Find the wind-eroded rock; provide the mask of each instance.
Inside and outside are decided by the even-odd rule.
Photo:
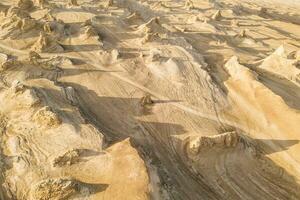
[[[220,10],[217,10],[212,16],[211,18],[214,20],[218,21],[222,19],[222,15]]]
[[[53,164],[54,167],[58,166],[61,167],[67,165],[71,165],[75,163],[79,160],[80,155],[80,151],[78,149],[74,149],[69,151],[68,151],[62,155],[54,159]]]
[[[76,1],[78,0],[69,0],[68,3],[68,5],[73,6],[79,6],[78,2]]]
[[[7,118],[4,114],[0,112],[0,135],[1,137],[4,132],[6,128],[7,122]]]
[[[155,17],[155,18],[150,19],[148,22],[139,26],[139,32],[146,33],[144,34],[149,33],[153,33],[160,32],[161,28],[162,29],[159,19],[159,17]]]
[[[147,94],[141,98],[140,103],[142,106],[150,105],[154,103],[152,99],[151,100],[151,95],[149,94]]]
[[[224,148],[235,147],[239,141],[240,137],[239,136],[236,132],[228,132],[222,134],[211,136],[202,136],[196,139],[190,141],[188,147],[188,152],[192,153],[193,154],[198,154],[202,151],[211,149],[212,148]]]
[[[113,2],[114,4],[113,0],[107,0],[105,4],[106,9],[107,8],[113,6]]]
[[[157,33],[146,33],[144,37],[142,38],[141,43],[143,44],[154,41],[155,40],[159,40],[160,38],[159,34]]]
[[[48,0],[37,0],[37,2],[41,9],[44,9],[45,7],[45,6],[49,5],[49,4]]]
[[[34,45],[32,46],[32,50],[39,52],[57,52],[55,53],[63,52],[64,50],[62,46],[56,42],[56,40],[50,36],[44,33],[45,32],[40,32],[40,35],[38,39]]]
[[[10,89],[15,93],[20,92],[24,92],[26,88],[20,81],[16,80],[12,82],[11,87]]]
[[[34,4],[33,3],[31,0],[19,0],[17,4],[18,7],[24,10],[28,10],[32,8]]]
[[[289,59],[285,49],[284,46],[280,46],[275,52],[266,58],[264,59],[263,63],[259,66],[258,67],[259,69],[263,69],[280,77],[282,77],[295,83],[296,84],[300,84],[300,70],[297,66],[298,62],[297,58],[297,54],[295,54],[294,58]]]
[[[39,104],[40,100],[38,96],[36,91],[34,89],[23,84],[20,81],[16,80],[11,83],[11,87],[3,91],[0,95],[0,106],[4,106],[2,109],[6,111],[10,111],[12,109],[24,109],[34,107],[34,106]]]
[[[36,31],[40,30],[40,28],[39,24],[35,19],[31,18],[29,14],[25,11],[19,8],[15,7],[11,7],[7,12],[6,16],[4,18],[0,19],[1,24],[0,27],[0,38],[4,39],[8,38],[15,39],[22,37],[22,34],[32,33]]]
[[[33,115],[33,119],[38,125],[49,128],[59,126],[57,125],[61,124],[61,121],[57,114],[51,110],[51,108],[47,106],[44,107],[40,109]]]
[[[52,178],[50,179],[43,180],[36,185],[35,188],[32,189],[30,193],[31,196],[31,200],[58,200],[67,199],[79,192],[79,183],[73,179],[69,178],[58,178],[54,179]]]
[[[61,70],[60,67],[68,65],[72,65],[72,61],[70,59],[63,57],[58,56],[48,57],[41,57],[38,53],[34,51],[30,51],[26,60],[24,60],[20,61],[24,64],[27,64],[32,65],[36,67],[48,70],[56,70],[60,71]]]
[[[185,4],[185,8],[189,10],[192,9],[196,8],[195,7],[194,4],[192,0],[186,0]]]
[[[8,61],[8,56],[6,54],[0,53],[0,71],[3,71],[7,69],[8,68],[7,65],[4,64]]]
[[[120,55],[118,50],[117,49],[113,49],[113,50],[109,52],[107,51],[101,51],[99,52],[100,58],[100,59],[103,65],[104,64],[109,65],[114,63],[119,59]]]
[[[62,90],[66,99],[71,103],[69,104],[76,105],[78,104],[78,98],[77,100],[75,90],[73,87],[67,86],[69,87],[64,87]]]
[[[89,25],[88,25],[84,27],[84,32],[83,30],[82,38],[87,39],[94,37],[97,37],[98,40],[100,40],[99,36],[96,30],[96,29]]]

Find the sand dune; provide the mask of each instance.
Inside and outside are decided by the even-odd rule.
[[[300,5],[298,1],[214,0],[159,1],[131,0],[4,0],[0,2],[0,159],[1,175],[0,200],[87,200],[135,200],[152,199],[156,200],[247,199],[300,199],[300,159],[299,155],[300,105]]]

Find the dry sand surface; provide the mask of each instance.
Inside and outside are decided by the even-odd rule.
[[[0,200],[7,200],[174,200],[258,200],[300,200],[300,1],[271,0],[102,0],[0,0],[0,171]]]

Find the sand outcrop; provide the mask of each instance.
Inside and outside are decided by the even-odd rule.
[[[93,194],[100,198],[103,197],[102,191],[106,189],[107,185],[100,182],[108,182],[111,189],[107,191],[112,196],[119,198],[121,193],[117,193],[113,194],[119,186],[119,181],[127,183],[127,187],[121,192],[129,196],[129,199],[136,198],[147,199],[148,185],[148,178],[144,164],[136,151],[127,140],[114,145],[103,152],[101,133],[91,125],[85,122],[78,111],[73,112],[71,115],[62,111],[59,117],[54,111],[58,104],[65,106],[65,110],[75,108],[64,99],[62,91],[50,82],[41,79],[28,83],[34,85],[38,83],[52,89],[48,91],[43,88],[24,85],[19,82],[15,81],[9,89],[1,90],[0,94],[1,118],[1,128],[4,132],[1,136],[6,135],[2,147],[1,156],[18,156],[18,159],[4,159],[2,167],[5,172],[4,185],[3,189],[6,199],[20,199],[24,198],[33,200],[40,199],[68,199],[72,197],[81,199],[88,198]],[[83,182],[79,181],[74,177],[60,175],[59,171],[66,167],[72,167],[68,169],[73,174],[93,172],[86,177],[92,177],[97,184],[88,184],[89,180],[87,179]],[[29,95],[28,91],[34,92],[40,104],[29,104]],[[126,166],[122,171],[118,171],[118,166],[122,162]],[[109,173],[117,174],[118,181],[113,180]],[[59,148],[52,148],[53,143],[60,143]],[[55,103],[50,106],[44,106],[49,101]],[[85,166],[89,166],[93,170],[88,170]],[[99,163],[106,167],[99,167]],[[79,125],[80,129],[73,128]],[[28,140],[28,145],[23,142]],[[123,154],[118,153],[122,149]],[[48,168],[50,162],[52,167]],[[52,175],[57,173],[57,177]],[[91,142],[87,142],[92,138]],[[130,170],[134,170],[133,174]],[[73,165],[77,167],[72,168]]]
[[[42,9],[46,8],[44,7],[49,4],[48,1],[49,0],[37,0],[37,3],[40,8]]]
[[[1,64],[1,69],[0,71],[4,71],[8,70],[14,66],[15,66],[20,62],[12,58],[10,59],[8,59]]]
[[[5,17],[10,17],[14,16],[14,15],[19,17],[20,18],[25,18],[30,17],[30,15],[28,11],[18,8],[20,7],[10,6],[7,11],[5,15]]]
[[[85,25],[83,28],[83,33],[81,34],[81,38],[86,39],[95,38],[100,41],[101,41],[101,37],[100,39],[99,35],[93,26],[89,25]]]
[[[6,16],[4,18],[0,19],[1,23],[0,28],[0,36],[2,39],[7,38],[16,39],[20,37],[24,34],[30,34],[40,29],[38,22],[34,19],[30,17],[29,13],[28,13],[22,9],[21,8],[11,7],[7,12]]]
[[[211,19],[216,20],[214,21],[218,21],[222,19],[222,15],[220,10],[218,10],[212,15]]]
[[[203,136],[198,138],[194,140],[189,143],[189,149],[188,151],[192,152],[194,154],[198,154],[202,151],[205,151],[205,149],[218,148],[224,148],[235,147],[239,141],[239,137],[237,133],[235,132],[227,132],[229,133],[218,134],[220,135],[208,136]]]
[[[221,199],[241,199],[300,200],[299,112],[300,108],[299,70],[300,64],[300,29],[298,16],[300,3],[290,0],[283,1],[235,0],[202,1],[188,0],[171,1],[129,0],[13,0],[2,0],[0,7],[0,200],[58,200],[62,199],[79,200],[85,199],[122,200]]]
[[[40,54],[34,51],[30,51],[27,59],[20,61],[21,62],[24,64],[32,65],[36,67],[48,70],[59,70],[59,67],[62,66],[72,65],[72,61],[69,59],[64,57],[58,56],[45,57],[41,57]]]
[[[158,33],[146,33],[144,37],[141,39],[141,43],[144,44],[149,43],[147,42],[152,42],[158,40],[160,40],[161,39]]]
[[[228,60],[224,67],[230,75],[232,79],[237,80],[257,80],[257,74],[249,69],[245,67],[240,64],[237,57],[235,56],[234,56]]]
[[[64,87],[63,90],[64,95],[67,100],[72,104],[70,105],[77,105],[78,103],[78,99],[77,101],[76,94],[74,88],[73,88],[69,86],[68,87]]]
[[[298,50],[290,52],[287,56],[288,59],[294,59],[298,61],[300,61],[300,50]]]
[[[43,17],[44,20],[49,21],[57,21],[57,19],[49,12],[47,12]]]
[[[32,0],[18,0],[17,5],[20,9],[25,10],[31,10],[29,9],[33,8],[34,4],[33,4]]]
[[[255,142],[252,142],[250,139],[235,131],[230,131],[232,132],[227,132],[216,135],[208,136],[201,136],[193,135],[189,136],[182,141],[183,143],[184,151],[183,155],[184,159],[190,159],[197,163],[201,159],[210,159],[207,157],[215,154],[214,157],[216,158],[220,156],[224,153],[228,151],[233,153],[235,151],[243,151],[239,153],[245,153],[244,151],[251,149],[252,156],[257,156],[260,150]],[[204,164],[201,161],[197,164]]]
[[[26,88],[26,86],[19,81],[17,80],[16,80],[12,82],[11,87],[10,89],[12,89],[10,90],[14,92],[12,93],[24,92]]]
[[[74,180],[70,178],[59,178],[55,179],[49,179],[43,180],[36,185],[34,189],[33,188],[31,192],[31,199],[38,200],[50,200],[63,199],[67,199],[73,196],[77,193],[79,192],[79,183]]]
[[[150,19],[147,23],[143,24],[138,27],[140,33],[141,32],[146,34],[147,33],[155,33],[160,32],[162,28],[159,21],[159,17],[155,17],[155,18]]]
[[[33,120],[40,126],[47,128],[52,128],[57,126],[61,124],[61,121],[57,114],[51,110],[51,108],[47,106],[45,106],[37,111],[33,116]]]
[[[5,106],[6,104],[5,109],[20,108],[28,108],[33,106],[39,103],[41,101],[40,100],[36,92],[33,88],[27,87],[24,84],[17,80],[16,80],[11,83],[11,87],[1,95],[3,99],[1,104]]]
[[[108,8],[112,6],[113,6],[114,3],[113,0],[107,0],[105,4],[105,7]]]
[[[194,9],[195,8],[194,4],[192,0],[186,0],[185,4],[185,8],[189,10]]]
[[[118,50],[116,49],[111,50],[110,52],[106,51],[101,51],[99,52],[100,58],[101,63],[105,65],[110,65],[115,63],[119,59],[120,55]]]
[[[296,84],[300,84],[300,70],[297,66],[298,61],[297,58],[297,54],[295,54],[295,58],[289,59],[285,49],[284,46],[279,46],[273,54],[264,59],[264,60],[261,65],[258,66],[259,69],[262,69],[274,74],[280,77],[285,78],[291,81]]]
[[[79,5],[77,1],[78,0],[68,0],[68,5],[71,6],[79,6]]]
[[[50,15],[44,19],[46,20],[43,24],[43,31],[47,34],[51,35],[54,38],[64,38],[66,34],[66,25],[62,20],[58,20]]]
[[[31,49],[34,51],[41,52],[41,53],[48,52],[54,52],[59,53],[64,51],[64,49],[61,45],[56,42],[56,40],[49,35],[41,31],[38,39],[34,44]]]
[[[136,20],[141,21],[142,21],[142,17],[139,13],[135,12],[131,13],[126,17],[127,22],[128,21],[129,22],[133,21],[132,22],[138,21]]]
[[[53,160],[53,166],[56,167],[60,167],[68,165],[71,165],[79,161],[80,153],[81,153],[80,150],[76,149],[75,149],[68,151],[62,155],[60,156],[59,156]]]
[[[231,22],[231,26],[234,27],[239,27],[240,24],[238,20],[232,20]]]
[[[52,29],[50,23],[46,23],[43,25],[43,29],[45,33],[52,33]]]
[[[0,53],[0,71],[3,71],[7,69],[8,68],[7,65],[4,64],[8,61],[8,56],[6,54]]]
[[[29,60],[34,63],[35,62],[40,59],[41,59],[41,57],[38,53],[34,51],[30,51],[28,55],[29,56]]]
[[[153,101],[150,94],[147,94],[141,98],[140,103],[142,106],[151,105],[155,102]]]

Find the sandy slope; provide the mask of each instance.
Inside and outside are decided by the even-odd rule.
[[[80,199],[126,199],[130,200],[155,199],[299,199],[300,161],[299,153],[300,107],[300,67],[300,30],[299,3],[239,0],[156,1],[115,0],[111,1],[89,0],[66,1],[60,0],[32,0],[4,1],[0,5],[0,94],[1,182],[0,199],[41,200]]]

